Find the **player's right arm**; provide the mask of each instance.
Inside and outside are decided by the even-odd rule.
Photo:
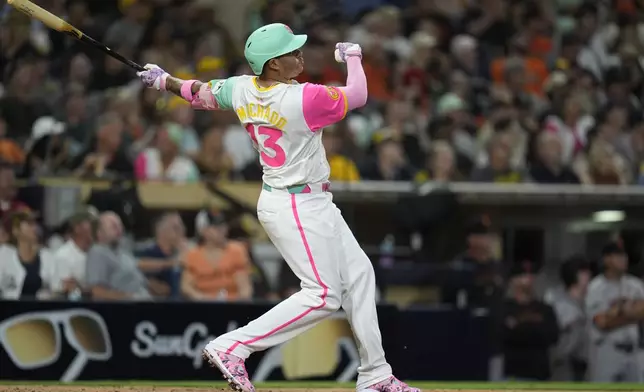
[[[311,131],[315,132],[325,127],[340,121],[345,117],[348,111],[364,106],[367,101],[368,93],[366,76],[361,62],[362,56],[360,45],[349,43],[338,43],[336,47],[335,56],[337,62],[347,62],[347,79],[346,86],[338,87],[333,87],[309,83],[304,84],[303,91],[303,114],[308,126]]]
[[[213,80],[207,83],[195,80],[184,80],[172,76],[159,67],[153,64],[146,64],[146,71],[136,72],[146,87],[153,88],[159,91],[168,91],[184,99],[191,104],[194,109],[209,110],[228,110],[232,108],[232,92],[236,81],[238,77],[232,77],[227,79]]]

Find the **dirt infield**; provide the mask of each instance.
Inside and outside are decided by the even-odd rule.
[[[17,385],[5,386],[0,386],[0,392],[202,392],[206,391],[219,392],[230,392],[230,389],[224,388],[196,388],[177,387],[133,386],[40,386],[36,385],[24,386]],[[337,388],[269,388],[265,389],[258,389],[259,392],[355,392],[355,389]],[[490,389],[486,390],[482,389],[431,389],[424,392],[498,392],[528,392],[528,391],[520,389],[506,389],[500,390]],[[540,392],[536,390],[531,390],[529,392]],[[549,392],[565,392],[551,390]],[[585,392],[583,391],[574,391],[577,392]]]

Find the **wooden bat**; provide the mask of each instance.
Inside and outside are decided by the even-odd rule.
[[[28,0],[7,0],[8,4],[17,10],[27,15],[31,18],[37,19],[50,28],[73,37],[101,51],[138,71],[143,71],[145,68],[133,61],[126,58],[120,54],[112,50],[104,44],[93,39],[82,32],[59,17],[42,8]]]

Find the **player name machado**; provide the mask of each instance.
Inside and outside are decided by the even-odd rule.
[[[243,124],[249,117],[256,122],[258,120],[263,120],[268,122],[278,129],[283,130],[283,127],[287,124],[287,120],[276,111],[274,111],[270,106],[266,106],[250,103],[242,107],[239,107],[236,111],[238,118]]]

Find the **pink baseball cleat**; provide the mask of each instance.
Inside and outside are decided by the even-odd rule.
[[[405,383],[399,380],[395,376],[390,376],[390,377],[382,381],[372,385],[367,388],[367,390],[374,390],[380,392],[421,392],[421,390],[416,388],[411,387]]]
[[[252,384],[244,364],[244,360],[234,355],[214,350],[210,351],[206,348],[203,351],[203,358],[213,367],[218,368],[228,383],[232,390],[239,392],[255,392],[255,388]]]

